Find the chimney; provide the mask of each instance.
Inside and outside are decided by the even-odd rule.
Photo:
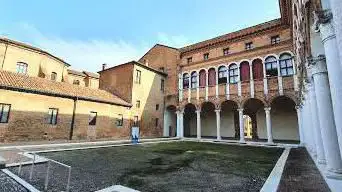
[[[105,62],[103,65],[102,63],[102,70],[105,70],[107,65]]]

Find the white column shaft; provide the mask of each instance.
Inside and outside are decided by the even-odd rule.
[[[239,118],[240,132],[240,142],[245,142],[244,133],[244,124],[243,113],[243,109],[238,109],[239,114]]]
[[[180,121],[180,112],[178,111],[176,112],[177,118],[177,125],[176,123],[177,129],[177,134],[176,132],[177,137],[181,137],[181,132],[180,128],[181,130]]]
[[[271,119],[270,108],[265,108],[266,122],[267,133],[268,143],[273,143],[272,128]]]
[[[220,125],[221,127],[220,123],[221,125],[220,114],[220,110],[215,110],[216,114],[216,118],[217,132],[217,140],[221,140],[221,130]]]
[[[298,125],[299,131],[300,141],[300,145],[302,145],[303,147],[304,143],[304,139],[303,128],[302,112],[302,108],[299,106],[297,106],[296,109],[297,115]]]
[[[341,69],[342,67],[342,1],[340,0],[330,0],[330,5],[333,15],[333,20],[335,24],[335,28],[337,40],[338,50],[339,48],[340,63]]]
[[[201,139],[201,111],[199,110],[196,111],[197,117],[197,138],[200,139]]]

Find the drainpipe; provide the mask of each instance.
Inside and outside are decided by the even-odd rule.
[[[3,58],[2,65],[1,69],[3,69],[4,64],[7,52],[8,44],[6,44],[6,46]]]
[[[74,125],[75,122],[76,108],[78,98],[77,96],[74,100],[73,112],[71,124],[69,138],[69,140],[72,140]]]

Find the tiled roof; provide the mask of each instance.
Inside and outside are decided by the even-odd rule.
[[[23,47],[39,52],[39,53],[47,55],[63,63],[67,66],[70,66],[70,64],[69,64],[62,59],[58,57],[53,55],[48,52],[36,47],[29,45],[25,43],[20,42],[3,37],[0,37],[0,42],[3,42],[7,44],[10,44]]]
[[[230,41],[234,39],[249,35],[258,32],[266,30],[274,27],[279,26],[282,24],[280,19],[277,19],[270,21],[254,26],[250,27],[234,32],[223,35],[207,40],[197,43],[178,49],[183,53],[209,46],[211,46],[220,43]]]
[[[0,70],[0,89],[6,89],[34,93],[45,95],[61,97],[72,98],[79,98],[77,99],[104,103],[113,104],[130,107],[132,105],[115,95],[104,90],[88,88],[70,84],[63,82],[57,82],[37,77],[31,77],[6,71]]]
[[[160,75],[167,76],[168,74],[164,72],[160,71],[157,70],[149,66],[147,66],[144,64],[137,61],[132,61],[122,64],[114,66],[98,72],[99,73],[103,72],[104,71],[111,70],[121,66],[128,65],[137,65],[153,72],[160,74]]]
[[[85,71],[83,71],[84,74],[91,77],[95,78],[99,78],[100,77],[99,74]]]
[[[68,74],[78,75],[79,76],[86,77],[86,76],[83,72],[70,69],[66,70],[68,71]]]

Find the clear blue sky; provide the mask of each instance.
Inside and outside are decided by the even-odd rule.
[[[82,0],[34,0],[30,1],[18,0],[0,0],[1,9],[0,26],[0,35],[16,40],[26,42],[47,50],[69,62],[74,69],[83,69],[95,72],[99,70],[102,63],[107,62],[110,66],[137,59],[156,43],[160,43],[176,47],[180,47],[257,24],[280,17],[278,0],[153,0],[98,0],[94,1]]]

